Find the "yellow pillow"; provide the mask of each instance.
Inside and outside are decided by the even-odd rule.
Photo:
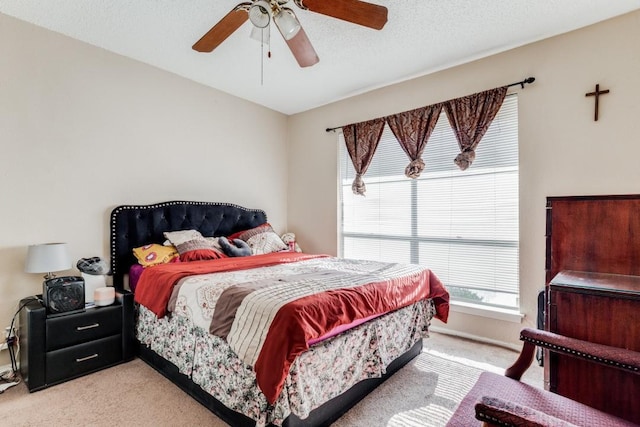
[[[158,244],[151,244],[132,249],[134,254],[140,264],[145,267],[166,263],[170,262],[180,255],[178,253],[174,246],[165,246]]]

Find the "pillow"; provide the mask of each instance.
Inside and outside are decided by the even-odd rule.
[[[223,249],[220,243],[219,242],[220,237],[204,237],[204,239],[211,243],[214,248],[222,252],[223,252]]]
[[[265,223],[250,230],[247,230],[239,234],[237,238],[238,238],[246,242],[250,247],[254,255],[271,253],[286,250],[288,249],[288,245],[284,243],[280,237],[275,232],[269,223]]]
[[[138,264],[134,264],[130,267],[129,274],[129,288],[134,294],[138,282],[143,271],[144,271],[144,267],[142,265]]]
[[[243,230],[239,231],[225,237],[230,241],[234,241],[232,240],[239,238],[240,235],[248,231],[249,230]]]
[[[157,244],[150,244],[133,249],[134,256],[137,258],[139,264],[145,267],[171,262],[180,255],[179,254],[174,246],[165,246]]]
[[[177,247],[178,245],[194,239],[203,238],[202,234],[198,231],[193,229],[184,230],[167,232],[163,233],[164,237],[169,240],[172,245]]]
[[[164,236],[167,240],[163,243],[166,246],[175,246],[186,242],[191,240],[203,238],[211,243],[216,250],[222,252],[222,248],[218,242],[219,237],[204,237],[199,231],[190,229],[191,230],[186,230],[170,232],[163,232]]]
[[[216,248],[212,241],[202,237],[190,240],[189,240],[177,245],[176,246],[181,261],[186,261],[211,260],[228,257],[221,250]]]
[[[248,256],[252,255],[252,251],[247,243],[240,239],[233,239],[232,244],[225,237],[221,237],[219,240],[220,245],[225,254],[231,257],[237,257]]]

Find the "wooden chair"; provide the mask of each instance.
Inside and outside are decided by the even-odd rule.
[[[462,401],[447,425],[451,427],[465,427],[477,425],[492,426],[551,426],[555,427],[582,426],[596,427],[629,426],[639,425],[542,389],[520,382],[522,375],[532,363],[536,346],[542,347],[552,351],[596,363],[617,368],[634,375],[640,374],[640,353],[622,348],[617,348],[566,337],[541,330],[526,328],[522,330],[520,338],[524,343],[522,351],[514,365],[507,369],[504,376],[488,372],[483,372],[474,386]]]

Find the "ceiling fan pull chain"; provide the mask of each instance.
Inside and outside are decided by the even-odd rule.
[[[271,58],[270,42],[271,38],[270,35],[270,24],[267,29],[269,31],[268,38],[268,42],[267,40],[268,46],[268,58]]]
[[[261,56],[260,54],[261,60],[261,86],[263,85],[264,67],[264,28],[262,28],[261,30],[260,28],[261,36]]]

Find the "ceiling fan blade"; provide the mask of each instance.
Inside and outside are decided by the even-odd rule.
[[[319,62],[319,58],[307,36],[303,28],[300,28],[296,35],[289,40],[285,40],[290,49],[297,61],[300,67],[306,67],[311,66]]]
[[[357,0],[294,0],[295,4],[303,9],[307,9],[311,11],[371,28],[379,30],[383,28],[387,21],[387,15],[388,11],[386,7]]]
[[[252,3],[240,3],[235,7],[226,15],[199,40],[192,46],[193,49],[200,52],[211,52],[225,40],[243,24],[248,20],[248,9]]]

